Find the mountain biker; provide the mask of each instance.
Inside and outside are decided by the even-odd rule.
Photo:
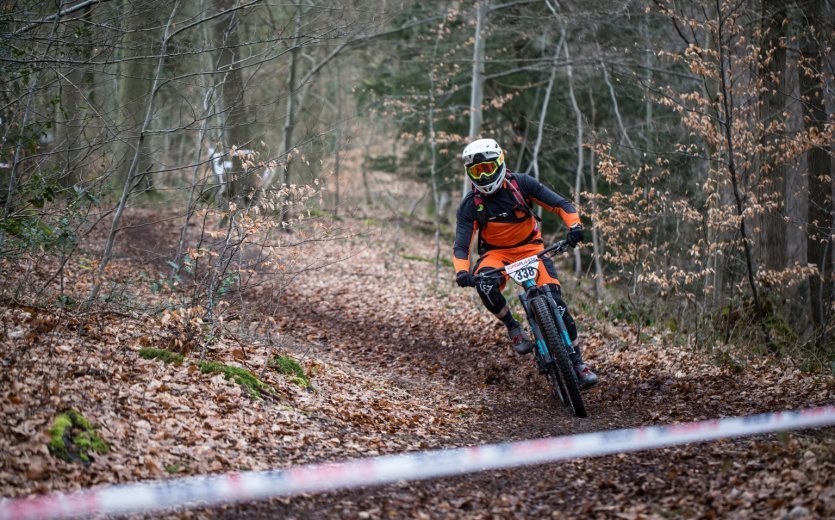
[[[521,355],[531,353],[533,345],[512,314],[508,304],[501,292],[507,280],[506,275],[497,283],[479,280],[470,272],[470,245],[476,231],[479,230],[478,251],[480,258],[476,261],[473,271],[477,273],[492,268],[500,267],[533,255],[545,249],[537,219],[529,204],[534,203],[560,216],[569,229],[566,240],[572,247],[583,241],[584,234],[577,209],[568,201],[528,175],[509,172],[506,166],[504,152],[494,139],[478,139],[465,147],[462,156],[466,173],[474,188],[463,199],[457,211],[456,234],[453,249],[453,264],[456,271],[456,282],[461,287],[475,287],[485,307],[507,327],[509,337],[515,351]],[[561,289],[552,260],[544,256],[539,266],[538,284],[550,292],[563,316],[572,343],[577,339],[576,325],[561,296]],[[588,388],[598,383],[598,377],[583,361],[579,350],[572,360],[581,387]]]

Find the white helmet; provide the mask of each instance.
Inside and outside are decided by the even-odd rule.
[[[493,193],[501,187],[506,175],[506,170],[503,150],[495,140],[487,138],[477,140],[466,146],[462,154],[466,172],[470,180],[476,189],[482,193],[488,195]]]

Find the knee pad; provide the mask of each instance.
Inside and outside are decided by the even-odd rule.
[[[476,290],[480,297],[484,305],[491,313],[496,314],[500,312],[506,305],[507,301],[501,293],[500,286],[500,279],[485,281],[478,281],[476,284]]]

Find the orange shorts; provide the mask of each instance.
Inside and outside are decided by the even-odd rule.
[[[503,249],[495,249],[487,251],[477,262],[474,271],[477,273],[481,270],[492,268],[502,267],[536,254],[544,249],[544,244],[540,241],[536,241],[525,245],[513,248]],[[537,279],[536,281],[538,286],[549,284],[560,284],[556,276],[556,270],[550,257],[543,258],[539,264]],[[505,273],[499,290],[504,290],[508,277]]]

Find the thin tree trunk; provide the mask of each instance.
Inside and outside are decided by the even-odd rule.
[[[361,173],[366,204],[369,209],[372,203],[372,199],[368,173],[368,169],[364,160],[361,169]],[[372,124],[369,125],[367,137],[364,145],[365,153],[365,157],[369,157],[371,152],[370,153],[371,144],[374,139],[376,126]]]
[[[436,34],[429,74],[429,104],[428,117],[430,152],[430,170],[431,188],[434,212],[435,263],[435,279],[437,284],[440,272],[440,251],[441,253],[440,240],[441,233],[440,220],[441,210],[437,179],[437,143],[434,124],[435,110],[435,72],[437,53],[439,43],[443,29],[442,26]]]
[[[63,188],[70,187],[76,184],[81,178],[79,170],[84,148],[85,104],[88,103],[85,93],[85,72],[83,68],[76,65],[64,69],[64,75],[59,71],[61,90],[61,109],[56,112],[56,140],[61,148],[61,155],[64,159],[61,165],[62,172],[59,181]],[[90,45],[83,50],[73,52],[73,58],[85,61],[90,61]],[[65,24],[63,31],[66,38],[80,27],[76,22]],[[90,23],[90,11],[88,7],[83,10],[80,16],[86,23]]]
[[[124,55],[119,67],[118,102],[119,111],[118,116],[119,130],[128,134],[117,152],[119,160],[136,156],[133,146],[142,145],[138,155],[138,163],[135,167],[130,160],[120,164],[118,182],[122,182],[130,176],[130,171],[148,172],[151,168],[150,155],[147,150],[147,136],[141,140],[136,137],[143,131],[144,116],[143,109],[149,104],[144,98],[151,91],[155,64],[150,58],[154,50],[158,49],[158,14],[145,3],[138,3],[133,0],[123,0],[122,9],[125,34],[123,41]]]
[[[644,80],[643,95],[645,100],[643,138],[644,136],[644,145],[649,149],[651,142],[651,130],[653,126],[653,99],[650,90],[650,86],[653,80],[652,71],[652,65],[653,53],[646,51],[643,54],[643,62],[645,74]],[[647,49],[651,49],[652,45],[649,35],[649,23],[650,12],[645,12],[641,25],[641,31],[644,38],[644,43]]]
[[[470,104],[470,117],[468,138],[471,142],[479,137],[482,124],[482,111],[484,80],[485,43],[482,35],[485,19],[489,8],[486,2],[481,2],[476,5],[476,25],[474,39]],[[465,197],[470,189],[470,180],[464,175],[461,199]]]
[[[638,153],[628,134],[623,122],[614,88],[609,77],[608,69],[602,58],[602,53],[599,42],[595,41],[599,62],[603,73],[604,81],[607,86],[612,101],[612,105],[618,126],[621,132],[621,137],[623,141],[624,139],[632,152],[633,153]]]
[[[596,220],[592,220],[591,230],[592,236],[593,260],[595,269],[594,284],[595,298],[600,302],[603,298],[603,273],[601,259],[602,253],[598,230],[596,224]],[[592,219],[596,218],[598,214],[597,197],[598,192],[597,188],[595,166],[595,153],[594,146],[590,146],[589,168],[591,196],[591,211]],[[596,125],[596,106],[594,100],[593,90],[589,89],[589,97],[591,112],[591,118],[590,125],[593,136]]]
[[[198,199],[196,195],[198,188],[205,184],[198,180],[204,155],[203,143],[210,126],[210,122],[216,114],[216,105],[213,99],[216,91],[218,75],[216,66],[212,65],[208,54],[204,53],[201,60],[203,70],[213,70],[210,74],[204,76],[208,84],[203,99],[203,119],[194,152],[194,166],[192,175],[187,208],[183,223],[180,232],[176,254],[171,276],[173,278],[178,275],[182,267],[181,257],[185,246],[187,230]],[[208,46],[209,38],[208,24],[202,24],[201,29],[204,42]],[[205,0],[201,4],[201,11],[205,5]],[[210,156],[209,161],[214,160]],[[211,169],[214,166],[210,164]]]
[[[219,83],[220,97],[225,118],[223,126],[226,148],[223,152],[227,153],[234,149],[246,148],[252,138],[250,131],[250,116],[245,100],[245,92],[241,66],[239,62],[239,15],[237,10],[216,21],[215,36],[220,46],[217,69],[221,77]],[[225,196],[228,201],[242,200],[246,201],[254,196],[256,182],[255,177],[245,173],[242,159],[235,153],[231,153],[229,157],[232,163],[230,171],[225,172]],[[228,10],[236,5],[237,0],[215,0],[219,10]]]
[[[760,97],[759,118],[766,130],[761,140],[764,147],[778,147],[785,130],[780,130],[776,133],[769,132],[768,128],[773,121],[784,121],[784,113],[786,109],[786,46],[781,40],[784,35],[783,24],[787,15],[785,4],[782,0],[762,0],[762,11],[764,23],[763,36],[760,52],[760,68],[759,73],[762,84]],[[762,256],[766,268],[772,270],[784,270],[788,264],[787,224],[784,219],[787,182],[787,166],[774,157],[775,153],[765,153],[761,160],[762,179],[761,184],[763,192],[760,196],[760,201],[779,205],[774,210],[764,210],[762,230]]]
[[[524,157],[528,144],[529,135],[531,127],[531,121],[529,117],[525,117],[525,125],[521,144],[518,149],[519,150],[515,167],[512,171],[520,172],[521,170]],[[542,87],[537,87],[535,96],[533,106],[539,106],[540,98],[542,91]],[[526,173],[530,170],[530,165],[529,163]]]
[[[340,154],[342,143],[342,119],[341,68],[338,60],[336,60],[337,86],[336,84],[336,116],[337,120],[336,125],[334,168],[335,194],[333,216],[337,218],[340,199]]]
[[[567,71],[569,91],[569,95],[575,115],[575,120],[577,135],[576,139],[577,153],[577,165],[575,177],[575,186],[574,201],[579,210],[580,202],[580,193],[582,185],[582,174],[584,166],[583,131],[584,133],[582,115],[575,94],[573,86],[573,72],[567,43],[564,47],[567,61]],[[582,274],[582,266],[579,248],[574,248],[575,272],[578,276]]]
[[[602,252],[602,248],[597,226],[592,221],[591,231],[592,235],[593,259],[595,269],[594,286],[595,294],[598,301],[603,300],[603,272],[601,260]],[[597,215],[598,211],[596,197],[598,193],[596,180],[594,148],[590,148],[590,164],[589,164],[592,199],[591,203],[592,215]]]
[[[293,134],[295,122],[296,100],[296,78],[298,63],[299,43],[302,19],[302,5],[296,6],[296,15],[294,40],[290,58],[290,71],[287,82],[287,111],[285,115],[284,136],[284,151],[285,155],[283,183],[285,187],[290,185],[291,163],[291,157],[290,153],[293,147]],[[286,223],[288,216],[288,212],[283,204],[281,212],[281,221]]]
[[[540,113],[537,135],[533,147],[531,164],[534,173],[534,177],[539,181],[540,175],[538,164],[538,157],[543,137],[546,117],[550,98],[552,93],[557,71],[557,61],[562,51],[563,46],[565,42],[565,30],[563,27],[560,32],[560,38],[556,46],[552,61],[548,83],[545,92]],[[541,217],[541,207],[538,206],[539,213]]]

